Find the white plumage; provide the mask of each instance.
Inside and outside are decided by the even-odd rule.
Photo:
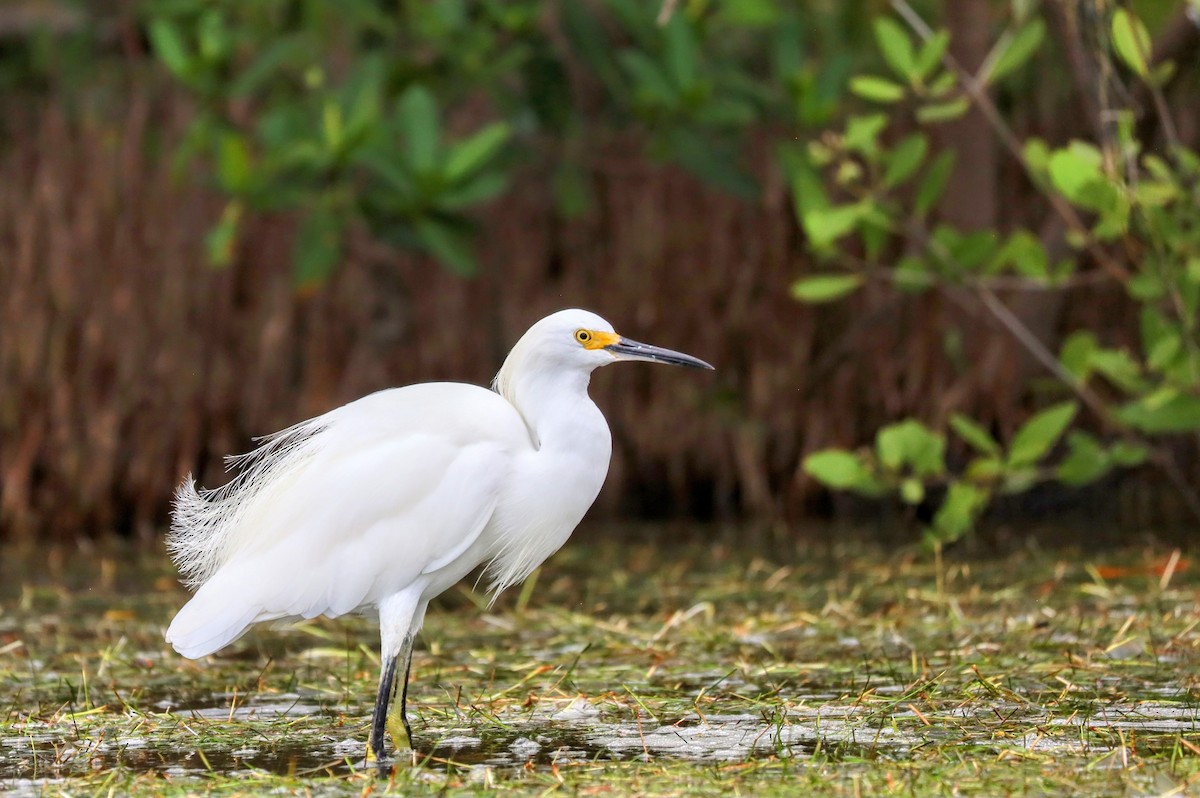
[[[240,472],[225,488],[199,491],[190,478],[178,489],[168,547],[187,584],[197,590],[168,627],[166,638],[184,656],[195,658],[220,650],[257,622],[292,617],[338,616],[358,609],[379,610],[384,666],[372,732],[372,751],[381,758],[383,732],[396,661],[408,660],[429,600],[482,564],[494,593],[522,580],[565,542],[597,495],[607,471],[612,446],[607,424],[586,393],[592,369],[624,358],[712,368],[692,357],[623,339],[602,318],[582,310],[566,310],[539,321],[518,341],[498,374],[492,390],[459,383],[428,383],[381,391],[265,438],[258,450],[229,460]]]

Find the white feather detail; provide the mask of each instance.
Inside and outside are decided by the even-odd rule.
[[[168,551],[188,587],[194,589],[205,583],[240,547],[249,528],[240,522],[277,476],[294,468],[313,454],[315,437],[330,424],[326,415],[296,424],[279,432],[256,439],[261,444],[250,452],[225,458],[227,469],[239,471],[229,483],[217,489],[197,489],[195,480],[190,474],[175,492],[172,522],[166,541]]]

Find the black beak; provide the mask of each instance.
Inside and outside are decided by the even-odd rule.
[[[642,343],[621,337],[618,342],[604,348],[614,354],[618,359],[648,361],[711,370],[715,369],[712,365],[695,357],[675,351]]]

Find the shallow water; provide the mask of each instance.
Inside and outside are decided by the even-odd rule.
[[[409,704],[417,751],[397,758],[443,778],[523,781],[538,773],[582,772],[599,764],[648,763],[720,767],[793,762],[862,769],[874,764],[1021,757],[1082,769],[1110,767],[1112,754],[1180,762],[1199,754],[1200,682],[1200,584],[1186,568],[1162,585],[1158,552],[1110,552],[1132,576],[1110,581],[1077,555],[1024,554],[1003,560],[953,563],[939,576],[927,561],[875,551],[834,552],[782,562],[713,549],[610,549],[574,551],[548,565],[532,597],[509,596],[488,612],[468,587],[456,590],[431,613],[415,663]],[[373,624],[356,617],[254,632],[220,655],[195,664],[181,659],[163,644],[160,631],[183,598],[160,555],[127,551],[14,569],[10,559],[0,621],[0,683],[7,698],[0,733],[0,787],[20,795],[62,790],[107,774],[168,778],[360,777],[378,666]]]
[[[1077,712],[1062,718],[1035,706],[999,703],[947,711],[944,726],[926,726],[914,710],[895,710],[882,717],[872,708],[834,703],[806,706],[777,713],[688,713],[667,723],[640,712],[634,720],[606,720],[602,708],[582,697],[543,702],[532,712],[502,712],[487,723],[442,723],[417,726],[417,760],[448,765],[518,769],[530,765],[562,765],[585,761],[671,758],[696,762],[723,763],[744,761],[761,756],[803,758],[822,752],[842,757],[903,757],[915,747],[945,743],[1028,749],[1047,754],[1077,755],[1118,749],[1120,740],[1083,742],[1078,734],[1055,735],[1056,727],[1143,734],[1148,746],[1157,735],[1183,734],[1200,741],[1200,706],[1191,703],[1185,702],[1143,701],[1104,704],[1093,716]],[[107,768],[152,769],[171,774],[266,771],[281,774],[364,766],[364,741],[358,733],[338,739],[318,723],[281,738],[271,736],[227,750],[214,746],[202,755],[197,747],[155,741],[156,733],[64,736],[62,724],[13,723],[0,743],[0,778],[15,781],[36,779],[39,773],[70,772],[79,761],[94,770]],[[297,695],[284,695],[272,700],[231,707],[172,708],[163,715],[185,726],[191,721],[291,721],[318,716],[336,724],[336,714]],[[1001,740],[988,739],[987,730],[999,717],[1030,730]]]

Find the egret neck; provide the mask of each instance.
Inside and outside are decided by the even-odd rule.
[[[494,384],[496,391],[514,406],[525,422],[535,448],[540,452],[548,447],[558,451],[567,451],[589,460],[592,466],[601,470],[601,481],[611,453],[611,438],[608,426],[601,412],[588,395],[591,372],[595,366],[572,363],[568,365],[548,364],[549,368],[537,368],[535,361],[544,359],[515,348],[496,376]]]

